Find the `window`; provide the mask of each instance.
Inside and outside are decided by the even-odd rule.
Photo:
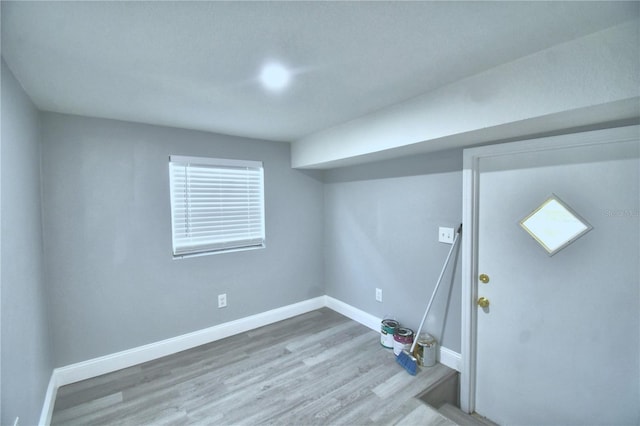
[[[262,162],[176,156],[170,156],[169,162],[173,252],[174,257],[180,257],[264,247],[265,238],[263,168]]]

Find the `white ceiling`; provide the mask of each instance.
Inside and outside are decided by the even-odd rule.
[[[640,2],[226,2],[2,2],[2,55],[35,104],[43,110],[187,128],[272,140],[292,141],[378,110],[496,66],[564,42],[638,17]],[[275,59],[295,71],[292,83],[287,90],[277,93],[264,90],[257,81],[261,65]]]

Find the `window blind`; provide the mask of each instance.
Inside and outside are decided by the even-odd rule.
[[[262,162],[175,156],[171,156],[169,161],[173,246],[173,255],[177,257],[250,248],[263,247],[265,239],[264,212],[264,185],[263,167]]]

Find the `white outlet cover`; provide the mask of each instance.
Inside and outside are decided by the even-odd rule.
[[[222,308],[227,306],[227,295],[225,294],[221,294],[219,295],[218,296],[218,308]]]
[[[454,228],[440,227],[439,226],[438,240],[439,242],[453,244],[454,238]]]

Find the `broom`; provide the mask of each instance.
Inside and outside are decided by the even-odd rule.
[[[416,375],[417,371],[417,360],[413,355],[417,341],[427,316],[448,264],[462,230],[462,225],[461,223],[457,230],[455,238],[444,264],[436,285],[432,294],[413,342],[409,351],[405,350],[401,351],[399,355],[396,358],[397,363],[404,367],[406,371],[412,375]]]

